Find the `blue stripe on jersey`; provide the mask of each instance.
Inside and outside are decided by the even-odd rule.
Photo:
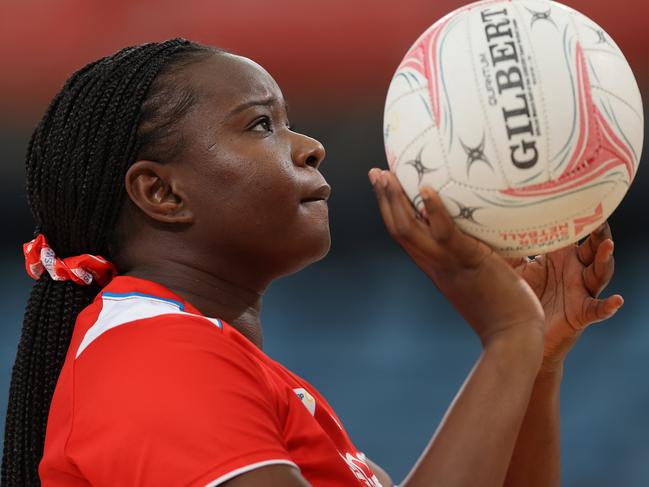
[[[102,295],[106,297],[113,298],[124,298],[134,296],[140,297],[144,297],[150,299],[157,300],[170,303],[178,307],[179,311],[184,311],[185,307],[183,303],[172,299],[164,298],[157,296],[136,292],[124,293],[118,293],[104,292]]]

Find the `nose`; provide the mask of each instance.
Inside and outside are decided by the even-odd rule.
[[[293,133],[294,138],[292,146],[292,156],[293,162],[297,165],[305,167],[308,166],[318,169],[326,154],[324,147],[318,140],[299,133]]]

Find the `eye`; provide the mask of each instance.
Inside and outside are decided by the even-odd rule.
[[[267,132],[272,132],[271,123],[270,119],[268,117],[264,116],[255,121],[250,127],[250,131]]]

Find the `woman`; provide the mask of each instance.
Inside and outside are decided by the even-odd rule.
[[[37,238],[25,247],[28,273],[38,279],[30,296],[12,379],[2,471],[3,486],[90,486],[314,486],[392,485],[390,477],[355,448],[331,408],[313,387],[262,353],[261,298],[270,282],[324,257],[330,244],[326,201],[330,190],[318,169],[326,153],[318,141],[291,130],[281,91],[267,72],[250,60],[181,39],[128,48],[86,66],[72,76],[50,106],[30,141],[27,160],[28,196],[37,226]],[[613,315],[623,302],[620,296],[596,299],[613,274],[612,242],[606,225],[584,243],[529,262],[506,262],[483,244],[459,232],[433,190],[421,188],[427,216],[418,219],[393,174],[375,169],[369,173],[387,229],[454,305],[479,336],[484,350],[430,443],[402,486],[559,485],[558,395],[563,360],[585,326]]]

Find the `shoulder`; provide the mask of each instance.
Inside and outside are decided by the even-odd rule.
[[[217,375],[225,369],[239,369],[244,373],[259,377],[257,369],[259,365],[250,349],[253,345],[235,339],[236,332],[221,320],[187,312],[182,302],[138,293],[103,293],[97,301],[81,315],[79,333],[74,344],[73,357],[76,376],[110,377],[119,374],[130,374],[132,378],[142,373],[171,369],[181,372],[206,375]]]
[[[106,315],[89,327],[81,342],[86,344],[74,361],[73,373],[74,421],[77,433],[90,429],[108,431],[124,425],[143,434],[157,436],[170,427],[167,423],[173,417],[187,430],[201,431],[209,423],[213,429],[224,430],[223,421],[242,422],[234,419],[232,411],[247,412],[246,416],[273,417],[272,425],[278,429],[279,420],[276,416],[277,391],[269,381],[262,364],[240,343],[229,336],[225,322],[219,326],[205,317],[184,313],[164,303],[133,304],[133,309],[123,303],[112,310],[110,295],[102,310]],[[150,316],[145,313],[152,308],[163,308],[167,311]]]
[[[82,355],[90,355],[85,351],[102,345],[98,344],[110,341],[135,339],[143,337],[152,342],[160,342],[169,338],[168,333],[184,332],[187,337],[201,335],[201,338],[214,337],[223,332],[223,323],[219,320],[187,312],[183,303],[179,301],[135,292],[127,293],[106,293],[101,294],[95,302],[80,314],[77,324],[80,336],[75,351],[75,360]]]
[[[292,463],[283,445],[283,417],[278,407],[277,393],[263,372],[263,365],[227,324],[185,311],[175,303],[143,296],[109,296],[95,302],[96,309],[88,311],[77,338],[80,352],[74,361],[71,428],[65,449],[74,462],[92,474],[93,485],[189,485],[188,479],[194,479],[191,485],[203,485],[213,479],[227,479],[234,472],[268,463]]]

